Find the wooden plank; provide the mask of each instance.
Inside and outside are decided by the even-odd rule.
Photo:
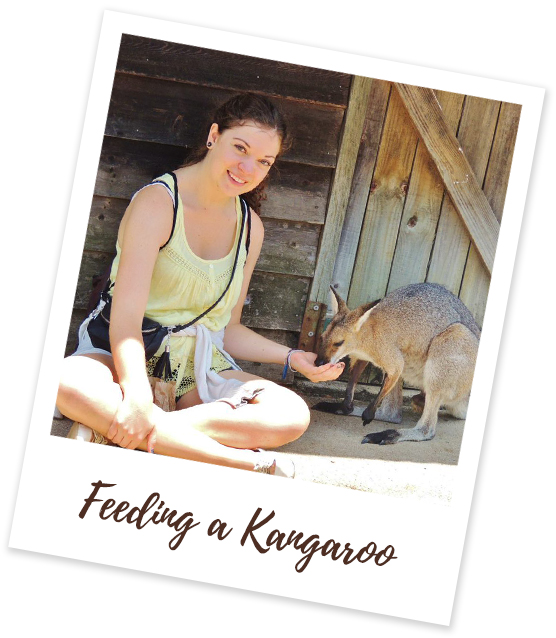
[[[94,191],[95,195],[103,197],[129,199],[141,187],[156,177],[183,164],[186,156],[184,149],[161,144],[134,142],[105,136],[103,142]]]
[[[455,294],[459,294],[464,270],[469,250],[470,240],[469,233],[450,198],[446,197],[443,203],[430,265],[427,275],[427,281],[442,284]],[[499,110],[499,102],[473,97],[467,97],[458,133],[458,140],[469,164],[477,182],[482,183],[489,155]],[[493,219],[498,223],[492,212]]]
[[[328,196],[333,177],[333,169],[312,166],[287,162],[277,162],[277,169],[271,176],[267,191],[268,197],[262,204],[261,213],[264,218],[271,218],[323,225],[325,221]]]
[[[498,220],[501,221],[519,121],[521,109],[521,105],[502,103],[493,144],[484,182],[484,192]],[[474,246],[471,245],[461,289],[460,297],[471,311],[479,325],[482,325],[484,317],[490,283],[490,277],[479,257]]]
[[[182,149],[165,145],[132,141],[109,137],[105,137],[103,144],[95,188],[95,195],[102,197],[129,200],[135,191],[156,177],[183,164],[185,158]],[[261,207],[264,217],[319,224],[324,222],[327,201],[333,170],[328,168],[315,167],[287,162],[277,162],[277,168],[273,171],[267,191],[268,197]]]
[[[354,308],[363,303],[383,297],[386,291],[393,256],[411,172],[418,142],[418,137],[405,108],[397,92],[392,91],[378,157],[363,224],[348,300],[349,307]]]
[[[343,299],[347,298],[351,281],[359,239],[371,183],[379,148],[391,87],[389,82],[378,80],[372,80],[369,101],[348,203],[333,274],[332,284]]]
[[[419,144],[411,177],[403,213],[388,285],[388,292],[409,284],[425,281],[439,216],[444,196],[443,182],[424,144]],[[442,113],[451,131],[455,134],[460,120],[464,100],[464,96],[460,94],[434,91],[442,110]]]
[[[124,34],[122,38],[117,65],[118,70],[150,77],[231,89],[235,91],[250,91],[345,107],[348,102],[350,75],[272,60],[253,57],[182,44],[167,42]]]
[[[302,312],[305,307],[309,286],[309,279],[305,278],[266,273],[256,271],[252,277],[246,305],[243,310],[242,323],[253,328],[261,328],[277,330],[299,331],[302,323]]]
[[[501,222],[506,195],[521,112],[521,105],[506,103],[502,103],[494,141],[483,188],[490,204],[498,220]]]
[[[115,249],[119,225],[128,204],[128,200],[119,199],[94,196],[91,210],[85,242],[85,250],[112,253]]]
[[[229,99],[235,92],[217,88],[211,88],[168,81],[116,73],[112,92],[105,133],[111,136],[190,148],[204,144],[211,123],[211,115],[217,106]],[[277,97],[273,100],[285,115],[294,140],[292,147],[282,155],[282,160],[334,168],[344,110],[319,104],[306,103]]]
[[[480,186],[481,180],[477,180],[470,163],[462,151],[458,140],[450,130],[442,116],[442,112],[433,91],[429,89],[396,83],[396,87],[406,106],[413,122],[437,167],[456,210],[462,219],[488,271],[492,271],[499,230],[499,224]]]
[[[86,310],[92,290],[92,284],[93,278],[103,273],[113,259],[115,253],[108,253],[92,251],[84,251],[81,264],[73,307],[78,310]]]
[[[321,227],[297,222],[292,222],[264,219],[265,237],[260,257],[257,264],[257,269],[269,272],[312,277],[315,269],[316,257]]]
[[[311,301],[327,303],[329,287],[332,280],[335,260],[337,255],[343,223],[347,207],[365,119],[370,93],[371,79],[354,76],[350,93],[350,99],[346,113],[342,139],[338,155],[338,161],[334,175],[325,224],[322,235],[319,253],[310,295]]]

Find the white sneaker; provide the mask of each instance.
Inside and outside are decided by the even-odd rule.
[[[260,458],[254,467],[254,471],[287,478],[294,478],[295,474],[295,467],[293,462],[291,459],[282,456],[278,457],[261,449],[257,449],[253,451],[261,454]]]
[[[71,428],[66,438],[87,442],[107,445],[111,442],[102,435],[91,428],[83,424],[76,421]]]

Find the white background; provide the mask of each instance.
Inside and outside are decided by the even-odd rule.
[[[450,629],[320,605],[14,550],[2,549],[2,578],[9,589],[2,624],[14,623],[17,634],[49,629],[60,636],[101,632],[298,635],[310,630],[323,636],[377,630],[380,636],[431,635],[543,634],[549,628],[549,584],[542,580],[553,568],[553,527],[547,521],[554,500],[549,494],[550,400],[547,359],[555,349],[548,331],[555,319],[550,316],[549,281],[553,204],[554,161],[549,140],[555,140],[551,91],[554,85],[548,16],[532,1],[509,18],[497,7],[471,1],[447,12],[445,3],[400,3],[386,13],[374,4],[366,10],[355,7],[360,3],[344,2],[338,10],[301,8],[298,1],[242,6],[239,3],[210,2],[210,8],[196,9],[184,2],[166,2],[155,8],[150,2],[24,4],[3,14],[3,143],[5,197],[2,271],[5,274],[1,335],[13,330],[13,317],[29,321],[25,330],[4,342],[3,549],[7,543],[97,44],[103,8],[548,88],[484,443]],[[400,596],[435,596],[435,591],[407,591],[400,582]],[[49,198],[48,215],[41,214],[41,198]]]

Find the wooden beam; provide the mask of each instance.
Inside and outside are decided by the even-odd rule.
[[[325,225],[322,233],[320,249],[309,299],[316,302],[327,303],[329,286],[332,281],[334,268],[354,173],[364,125],[372,79],[354,75],[350,92],[349,102],[346,111],[342,137],[331,190]]]
[[[337,293],[347,301],[362,227],[381,139],[391,87],[391,83],[381,80],[373,79],[364,127],[343,227],[336,262],[334,268],[332,284]]]
[[[442,178],[447,191],[473,242],[490,275],[494,260],[500,225],[460,146],[459,142],[445,121],[439,104],[432,90],[425,88],[396,83],[395,85],[421,138],[426,146]]]

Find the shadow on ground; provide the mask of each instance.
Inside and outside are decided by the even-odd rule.
[[[392,426],[376,420],[364,428],[360,417],[342,416],[311,410],[311,423],[307,431],[300,439],[283,447],[278,451],[289,455],[296,463],[296,478],[309,481],[391,496],[421,499],[444,503],[448,503],[451,499],[465,421],[455,419],[440,410],[436,436],[429,442],[406,442],[383,446],[360,443],[366,433],[384,430]],[[402,427],[412,427],[418,420],[418,416],[404,400]],[[309,406],[315,405],[322,397],[303,396]],[[367,405],[356,401],[356,405]]]

